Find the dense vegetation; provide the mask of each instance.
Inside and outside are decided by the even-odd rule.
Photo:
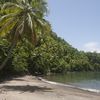
[[[100,54],[95,52],[93,53],[90,52],[86,53],[82,51],[79,51],[71,46],[71,45],[64,40],[59,37],[57,37],[56,33],[52,32],[50,25],[46,20],[42,19],[44,15],[45,12],[43,8],[42,10],[44,11],[41,13],[35,13],[40,17],[36,19],[36,17],[32,16],[33,22],[35,22],[35,26],[34,28],[36,33],[37,33],[34,39],[36,41],[34,46],[32,42],[30,42],[31,37],[30,39],[28,28],[24,27],[27,29],[26,31],[25,29],[22,33],[26,34],[20,37],[22,38],[20,40],[19,37],[13,49],[11,49],[13,43],[10,40],[14,38],[13,35],[9,35],[13,31],[9,31],[9,26],[6,30],[7,31],[3,31],[3,33],[7,32],[9,34],[4,37],[1,37],[0,40],[0,63],[1,65],[5,58],[6,59],[9,53],[9,51],[11,51],[10,53],[11,55],[7,61],[5,67],[0,71],[0,75],[7,74],[7,75],[16,74],[22,74],[26,73],[37,74],[44,74],[57,73],[61,73],[77,71],[100,71]],[[29,0],[31,4],[31,1],[38,1],[36,4],[40,4],[35,6],[33,6],[33,8],[35,7],[41,9],[41,8],[39,5],[42,3],[38,3],[42,0]],[[4,15],[9,12],[11,14],[13,11],[10,12],[5,8],[7,10],[4,12],[3,13],[2,8],[0,13],[2,17]],[[10,19],[5,19],[7,20],[3,23],[0,23],[0,28],[5,23]],[[7,0],[14,3],[17,1],[15,0]],[[23,13],[24,18],[28,19],[25,12],[25,15]],[[1,0],[1,4],[7,1]],[[22,22],[18,16],[18,22],[21,22]],[[17,34],[21,34],[19,30],[16,34]],[[2,27],[0,30],[0,33],[2,33]],[[17,29],[15,28],[14,28],[13,32],[15,35],[14,31]],[[43,24],[45,21],[46,23],[44,26]],[[14,26],[17,23],[14,22]],[[20,29],[24,26],[22,26],[18,29]],[[40,34],[42,33],[47,33],[45,34]],[[13,30],[12,25],[10,28],[12,28]],[[18,12],[16,13],[19,13],[19,9]],[[42,20],[43,23],[41,23]],[[24,1],[26,0],[21,0]]]
[[[62,73],[76,71],[100,71],[100,54],[93,52],[95,53],[86,53],[78,50],[74,48],[65,41],[62,39],[58,37],[53,33],[50,35],[48,35],[44,37],[44,40],[42,39],[39,40],[36,46],[34,46],[25,39],[17,45],[14,49],[12,53],[12,57],[11,57],[6,65],[6,67],[1,71],[2,73],[17,74],[27,73],[36,74],[41,74],[58,73]],[[6,59],[8,48],[9,50],[9,43],[6,39],[2,39],[1,41],[0,39],[0,63],[2,62],[5,57]]]

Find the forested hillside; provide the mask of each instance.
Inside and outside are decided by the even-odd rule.
[[[53,32],[49,35],[45,35],[43,39],[39,39],[36,46],[34,46],[27,41],[27,39],[23,39],[23,41],[18,44],[15,48],[12,53],[12,57],[11,57],[6,65],[6,66],[1,73],[18,74],[26,73],[37,74],[44,74],[57,73],[61,73],[77,71],[99,71],[100,69],[100,54],[96,53],[86,53],[82,51],[78,51],[78,50],[74,48],[64,40],[59,37],[54,33]],[[6,39],[1,39],[0,42],[0,64],[7,55],[7,51],[9,50],[9,41],[8,43]]]

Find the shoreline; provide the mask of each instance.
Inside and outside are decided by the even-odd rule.
[[[71,88],[78,89],[85,91],[96,93],[100,93],[100,90],[93,89],[89,88],[83,88],[75,86],[70,84],[66,84],[57,82],[50,81],[45,79],[41,77],[38,77],[38,79],[44,82],[55,85],[63,86]]]
[[[82,90],[74,88],[69,87],[56,84],[52,84],[45,82],[42,81],[41,78],[39,78],[35,76],[25,76],[21,77],[13,78],[11,80],[5,81],[1,83],[0,84],[0,100],[51,100],[52,97],[52,100],[100,100],[100,93],[95,93]]]

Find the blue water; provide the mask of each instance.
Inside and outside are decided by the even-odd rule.
[[[83,88],[83,89],[96,91],[96,90],[100,91],[100,72],[79,72],[75,73],[74,71],[74,73],[60,74],[56,74],[44,77],[47,79],[47,80],[61,83],[72,85],[76,87]]]

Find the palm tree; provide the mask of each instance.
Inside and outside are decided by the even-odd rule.
[[[0,36],[5,37],[7,37],[8,41],[9,39],[11,43],[10,49],[6,58],[2,64],[1,63],[0,70],[6,65],[6,64],[12,52],[13,48],[17,45],[18,41],[22,39],[22,38],[26,38],[35,45],[37,41],[37,34],[42,34],[46,33],[50,31],[50,26],[48,22],[43,18],[45,13],[46,13],[47,9],[46,8],[46,4],[44,0],[16,0],[16,3],[8,2],[7,2],[1,6],[0,15],[1,16],[0,19]]]
[[[6,2],[16,2],[16,0],[0,0],[0,4],[1,2],[2,4]]]

